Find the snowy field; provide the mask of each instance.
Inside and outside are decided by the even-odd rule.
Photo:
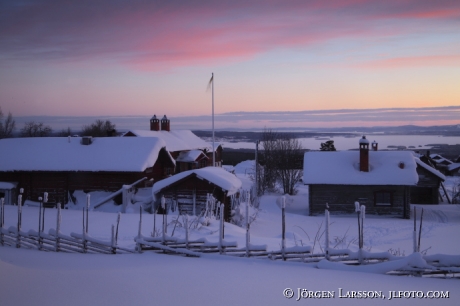
[[[389,305],[458,305],[460,301],[460,280],[435,278],[398,276],[358,272],[360,267],[350,267],[349,271],[343,271],[342,265],[274,261],[267,259],[241,258],[212,254],[204,254],[199,258],[194,258],[157,254],[147,251],[141,254],[112,255],[56,253],[0,246],[0,305],[230,305],[280,305],[313,304],[362,305],[366,304]],[[437,206],[426,206],[421,242],[421,251],[429,255],[436,254],[460,255],[460,205],[441,205]],[[413,221],[381,216],[367,216],[364,222],[364,249],[371,252],[389,252],[406,256],[412,254],[412,241]],[[313,247],[315,253],[321,252],[325,239],[315,240],[316,236],[324,230],[324,216],[307,217],[307,188],[301,187],[298,195],[288,200],[286,222],[287,246],[306,245]],[[265,244],[269,250],[279,250],[281,243],[281,211],[277,202],[279,195],[267,195],[262,198],[257,218],[251,225],[251,244]],[[355,215],[332,216],[330,230],[331,246],[357,251],[357,224]],[[109,242],[111,234],[111,225],[116,223],[118,207],[108,203],[102,211],[89,211],[89,236]],[[137,235],[139,213],[122,214],[120,226],[119,245],[133,249],[135,245],[133,238]],[[62,210],[62,234],[81,233],[82,223],[82,210]],[[449,292],[449,298],[436,299],[420,298],[390,298],[390,291],[438,291]],[[218,221],[212,220],[210,226],[197,226],[191,233],[191,239],[205,237],[211,241],[218,241]],[[38,229],[38,208],[24,206],[22,230]],[[245,229],[225,223],[225,239],[238,242],[241,247],[245,245]],[[363,299],[343,297],[350,291],[380,291],[385,298]],[[331,298],[298,298],[298,291],[303,289],[313,292],[326,290]],[[6,206],[5,227],[16,226],[17,218],[17,207]],[[149,236],[153,229],[153,215],[143,214],[142,235]],[[56,226],[56,209],[46,209],[45,231]],[[183,226],[168,226],[168,233],[184,238],[185,232]],[[295,295],[290,299],[283,297],[283,291],[290,287]],[[176,219],[178,215],[170,214],[168,221]],[[156,227],[161,223],[161,216],[157,216]],[[251,182],[243,177],[244,186]]]

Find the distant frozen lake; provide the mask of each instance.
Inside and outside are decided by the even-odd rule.
[[[419,135],[387,135],[371,134],[366,136],[370,143],[377,141],[379,150],[388,149],[395,149],[399,146],[405,146],[406,148],[415,150],[422,149],[429,149],[432,147],[426,145],[441,144],[447,144],[451,145],[460,144],[460,137],[456,136]],[[299,138],[299,139],[304,149],[316,150],[320,148],[320,145],[328,140],[333,140],[336,150],[343,150],[358,149],[359,140],[362,136],[335,136],[333,137]],[[218,141],[224,148],[243,149],[255,149],[255,143],[251,142],[234,142]]]

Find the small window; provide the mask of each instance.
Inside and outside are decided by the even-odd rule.
[[[377,191],[379,192],[375,192],[375,206],[391,206],[392,204],[392,193],[387,191]]]

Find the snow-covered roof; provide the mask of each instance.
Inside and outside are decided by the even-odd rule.
[[[166,144],[166,149],[170,152],[189,150],[202,149],[212,149],[212,147],[206,142],[194,134],[189,130],[156,131],[146,130],[131,130],[124,134],[125,135],[131,132],[131,133],[139,137],[154,137],[162,139]]]
[[[152,190],[153,196],[164,188],[184,178],[193,174],[196,174],[198,178],[204,179],[220,187],[227,192],[227,196],[234,194],[241,188],[242,184],[241,180],[234,175],[219,167],[206,167],[204,168],[191,170],[182,172],[174,175],[170,177],[157,182],[153,185]]]
[[[177,158],[176,161],[183,162],[195,162],[202,154],[207,160],[207,156],[200,150],[193,150],[189,151],[181,152]]]
[[[10,190],[13,189],[17,187],[17,183],[9,182],[0,182],[0,189],[6,190]]]
[[[420,166],[433,174],[437,176],[444,181],[446,180],[445,176],[440,172],[427,164],[423,162],[423,161],[416,157],[414,157],[415,160],[418,166]]]
[[[117,137],[108,137],[94,138],[91,145],[81,145],[81,137],[41,137],[39,138],[13,138],[0,140],[0,171],[115,171],[138,172],[154,165],[161,149],[165,147],[164,140],[157,138]],[[171,162],[175,162],[170,155]]]
[[[407,151],[369,151],[369,172],[361,172],[359,169],[359,159],[360,155],[359,151],[343,151],[329,152],[306,152],[304,156],[304,171],[303,180],[304,184],[329,184],[352,185],[416,185],[418,181],[418,175],[416,171],[416,163],[411,152]],[[404,164],[403,168],[399,167],[400,163]]]
[[[451,163],[453,164],[449,164],[447,167],[447,168],[449,171],[453,171],[460,168],[460,163]]]
[[[454,163],[453,162],[445,158],[438,154],[430,154],[430,158],[435,162],[438,164],[442,163],[446,165],[450,164]]]

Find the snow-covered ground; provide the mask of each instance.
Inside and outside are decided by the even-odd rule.
[[[241,258],[206,253],[199,258],[192,258],[157,254],[147,251],[142,254],[109,255],[56,253],[0,246],[0,305],[230,305],[290,305],[299,303],[355,305],[359,304],[402,305],[456,305],[460,302],[459,279],[448,279],[393,276],[371,273],[362,273],[353,267],[348,271],[344,271],[342,266],[275,261],[267,259]],[[420,249],[428,254],[441,254],[460,255],[460,205],[441,205],[425,207]],[[364,249],[373,252],[389,251],[394,254],[408,255],[412,254],[412,241],[413,221],[381,216],[367,216],[364,222]],[[307,217],[307,189],[301,185],[297,196],[288,198],[286,220],[287,246],[304,245],[314,247],[314,252],[321,252],[325,239],[315,240],[324,230],[324,216]],[[262,198],[257,218],[251,225],[251,244],[266,244],[269,250],[279,249],[281,244],[281,211],[277,202],[280,195],[267,195]],[[330,229],[331,245],[357,251],[357,223],[355,215],[332,216]],[[117,221],[117,206],[110,203],[103,206],[105,211],[91,211],[89,215],[89,235],[95,238],[110,241],[111,225]],[[134,248],[134,238],[137,234],[139,213],[128,213],[121,216],[119,244],[125,247]],[[62,210],[61,233],[82,232],[82,211],[78,209]],[[390,291],[449,291],[449,298],[438,299],[418,298],[390,298]],[[199,226],[191,232],[191,239],[205,237],[212,241],[218,241],[218,221],[212,220],[210,226]],[[22,230],[38,229],[38,208],[25,206],[23,210]],[[226,223],[225,228],[225,239],[238,242],[239,246],[245,246],[245,229]],[[344,297],[348,291],[381,291],[385,298],[363,299]],[[302,289],[314,292],[322,290],[334,292],[334,298],[312,299],[297,298]],[[16,226],[17,218],[17,206],[6,206],[5,227]],[[56,209],[46,209],[45,231],[56,226]],[[153,231],[153,215],[144,214],[142,232],[146,237]],[[251,183],[244,175],[244,167],[235,167],[236,174],[243,179],[243,186]],[[174,236],[184,237],[185,229],[179,223],[174,230]],[[283,291],[287,288],[293,289],[294,296],[290,299],[283,297]],[[156,228],[161,224],[161,216],[157,216]],[[169,221],[176,219],[177,215],[168,215]],[[172,233],[174,225],[168,226],[168,234]]]

